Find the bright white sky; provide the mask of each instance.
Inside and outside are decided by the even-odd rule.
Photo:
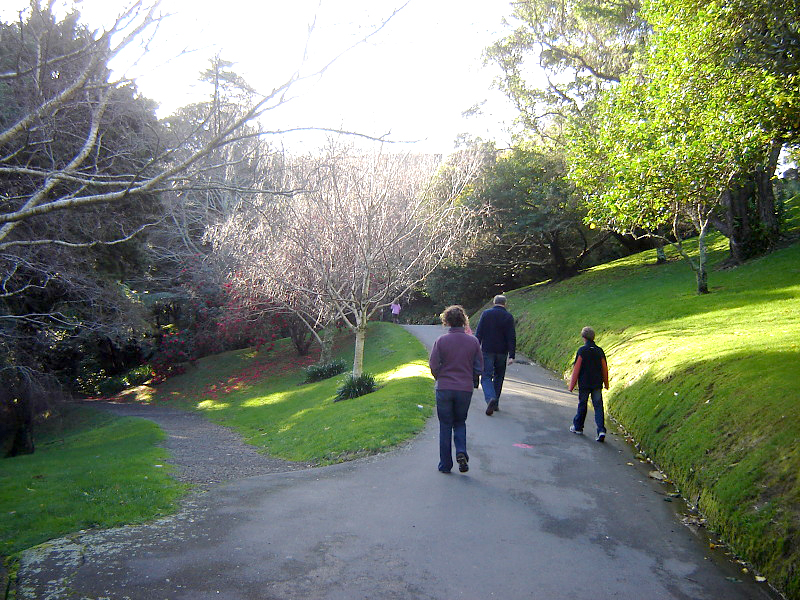
[[[342,56],[315,84],[303,86],[301,95],[284,107],[267,115],[265,127],[318,126],[353,130],[377,136],[391,131],[392,140],[421,140],[410,149],[448,154],[458,133],[465,133],[497,142],[500,147],[509,145],[510,135],[505,132],[515,115],[509,101],[490,84],[499,71],[492,65],[482,67],[482,50],[510,30],[501,21],[511,13],[510,0],[411,0],[373,39]],[[222,58],[235,63],[234,69],[258,90],[268,91],[299,67],[309,22],[318,14],[304,73],[310,73],[359,39],[403,4],[402,0],[162,0],[162,10],[172,13],[136,78],[142,94],[161,103],[161,116],[202,97],[208,90],[196,85],[198,73],[208,67],[208,59],[219,52]],[[79,5],[85,21],[95,27],[109,24],[124,4],[123,0],[82,0]],[[28,4],[28,0],[4,0],[0,15],[6,20]],[[290,148],[315,138],[307,134],[294,134],[283,142]],[[464,118],[461,112],[483,101],[483,116]],[[171,61],[184,47],[195,51]]]

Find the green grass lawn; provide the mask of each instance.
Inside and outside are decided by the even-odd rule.
[[[365,351],[364,371],[374,374],[379,388],[376,392],[357,398],[334,403],[333,399],[344,375],[304,385],[302,367],[312,363],[313,357],[297,357],[287,340],[282,340],[273,351],[261,356],[249,351],[232,352],[201,360],[195,369],[158,387],[149,400],[158,403],[174,403],[185,408],[202,411],[209,419],[237,429],[245,441],[261,448],[272,456],[294,461],[328,464],[383,451],[408,439],[421,430],[432,411],[434,401],[432,377],[427,366],[427,353],[418,340],[400,327],[387,323],[378,322],[370,324]],[[353,351],[352,337],[346,336],[337,343],[335,356],[352,365]]]
[[[163,432],[152,422],[130,418],[119,418],[91,409],[76,408],[67,411],[64,420],[42,426],[38,437],[35,454],[0,460],[0,556],[9,556],[21,550],[55,537],[84,528],[113,526],[144,521],[174,511],[176,500],[185,488],[172,479],[166,451],[154,445],[163,438]]]
[[[611,387],[606,396],[608,410],[643,447],[649,456],[677,483],[686,498],[697,504],[728,543],[793,598],[800,598],[800,419],[800,396],[797,385],[800,368],[800,244],[795,244],[731,270],[711,270],[709,295],[696,295],[693,273],[685,261],[673,255],[667,265],[657,265],[652,251],[599,266],[571,280],[552,285],[538,284],[509,293],[509,308],[518,320],[519,350],[558,372],[568,373],[580,340],[580,329],[589,324],[597,330],[597,342],[608,355]],[[727,240],[717,235],[711,239],[711,268],[726,258]]]

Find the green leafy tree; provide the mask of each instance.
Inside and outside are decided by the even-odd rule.
[[[681,231],[690,224],[699,236],[699,258],[688,257],[696,273],[698,293],[708,292],[704,239],[711,224],[720,222],[719,214],[730,208],[731,191],[743,185],[752,174],[764,168],[764,157],[774,154],[775,140],[787,131],[785,116],[774,111],[775,99],[787,91],[779,77],[743,61],[734,61],[737,38],[723,36],[715,4],[686,11],[670,3],[652,3],[645,12],[655,29],[647,63],[628,75],[598,103],[592,119],[576,126],[570,153],[573,179],[590,197],[590,218],[617,230],[632,231],[638,228],[653,232],[670,224],[679,250],[683,251]],[[771,228],[774,221],[774,203],[764,202],[761,224]]]
[[[522,123],[527,131],[539,137],[560,139],[563,126],[574,118],[582,118],[584,107],[604,91],[614,86],[636,61],[648,33],[647,25],[640,16],[639,0],[524,0],[514,3],[510,22],[516,26],[512,33],[486,49],[486,59],[501,67],[500,87],[519,110]]]
[[[489,293],[548,279],[561,280],[573,276],[592,259],[612,234],[588,227],[583,223],[586,215],[581,198],[567,178],[563,156],[551,148],[528,143],[506,151],[492,152],[490,161],[484,162],[482,173],[462,192],[461,199],[481,220],[469,251],[460,258],[445,262],[426,283],[429,292],[440,303],[483,303]],[[459,285],[459,279],[468,285]]]
[[[546,278],[561,280],[576,275],[590,255],[610,237],[610,233],[593,231],[584,225],[585,212],[580,197],[566,177],[566,169],[563,156],[551,149],[526,144],[499,154],[495,163],[486,175],[474,198],[486,209],[488,229],[496,240],[495,244],[513,269],[525,269],[544,274]]]

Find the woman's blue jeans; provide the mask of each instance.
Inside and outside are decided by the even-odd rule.
[[[472,397],[472,392],[452,390],[442,390],[436,389],[436,396],[437,414],[440,426],[440,459],[438,467],[440,471],[450,471],[453,466],[452,446],[455,445],[456,454],[463,453],[468,456],[466,446],[466,421]]]

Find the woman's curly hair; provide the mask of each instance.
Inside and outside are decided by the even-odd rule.
[[[463,307],[459,305],[448,306],[441,314],[440,317],[443,325],[451,327],[464,327],[468,321],[466,313]]]

